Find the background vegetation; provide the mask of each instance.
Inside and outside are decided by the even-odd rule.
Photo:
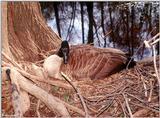
[[[113,47],[118,48],[124,51],[128,52],[129,55],[134,55],[138,48],[141,46],[139,50],[136,54],[137,59],[141,59],[146,56],[153,54],[147,50],[141,45],[143,41],[148,39],[152,37],[159,32],[159,2],[40,2],[43,15],[46,19],[50,27],[59,34],[60,38],[61,36],[63,40],[68,40],[72,44],[94,44],[94,46],[103,47]],[[157,45],[157,54],[159,54],[159,49]]]

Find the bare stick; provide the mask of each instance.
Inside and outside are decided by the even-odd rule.
[[[148,105],[144,105],[137,103],[131,102],[131,104],[141,107],[145,109],[147,109],[157,113],[159,113],[159,110],[154,108],[149,107]]]
[[[159,42],[160,40],[160,38],[156,39],[153,43],[150,44],[153,45]]]
[[[35,82],[35,80],[39,80],[38,81],[47,83],[53,85],[68,89],[72,89],[73,88],[69,85],[59,80],[52,81],[50,80],[47,81],[42,78],[41,78],[37,76],[32,75],[22,70],[20,69],[22,69],[17,63],[12,60],[4,53],[2,55],[10,62],[16,67],[19,67],[15,69],[18,70],[21,74],[29,79],[30,79]],[[63,101],[62,101],[57,98],[57,99],[59,102],[63,102],[63,105],[64,103],[66,107],[74,111],[75,112],[76,112],[82,115],[83,116],[85,116],[85,114],[82,110],[67,103]],[[12,65],[3,61],[2,61],[4,66],[7,66],[12,67]]]
[[[158,33],[153,37],[150,39],[149,39],[148,43],[149,41],[149,43],[157,38],[160,34],[160,32]]]
[[[150,80],[150,91],[148,99],[148,102],[152,101],[151,100],[153,91],[153,87],[152,80]]]
[[[58,80],[59,81],[47,81],[47,82],[43,80],[42,80],[38,77],[37,76],[33,76],[33,79],[31,76],[33,75],[29,76],[31,75],[26,72],[16,68],[13,69],[19,70],[17,71],[21,73],[21,74],[29,79],[34,80],[40,80],[41,82],[45,82],[49,84],[57,86],[68,89],[72,89],[72,87],[70,85],[66,84],[63,83]],[[61,102],[69,109],[75,112],[81,114],[79,115],[85,116],[85,112],[84,112],[80,109],[65,102],[55,97],[54,99],[55,99],[60,102]]]
[[[110,103],[106,105],[102,108],[103,110],[99,112],[96,116],[99,117],[103,112],[108,110],[113,103],[114,99],[115,98],[113,98]]]
[[[75,87],[75,86],[66,75],[62,72],[61,73],[62,75],[67,82],[72,86],[79,97],[82,105],[85,111],[86,118],[87,117],[89,117],[88,110],[83,98],[80,93],[79,89]]]
[[[155,71],[157,78],[159,86],[159,105],[160,103],[160,79],[158,71],[156,64],[156,54],[155,45],[153,45],[152,49],[153,47],[154,60],[154,65]],[[159,115],[160,117],[160,112]]]
[[[40,99],[38,99],[36,110],[38,118],[40,118],[39,108],[41,100],[40,102]]]
[[[132,114],[128,101],[128,97],[127,99],[124,93],[122,93],[123,97],[124,97],[127,108],[131,118],[133,118],[133,114]]]
[[[126,114],[125,109],[123,105],[125,103],[122,104],[120,99],[118,98],[117,100],[121,106],[122,110],[124,114],[124,118],[126,118]]]
[[[144,89],[145,93],[144,91],[145,97],[147,97],[148,93],[147,92],[147,88],[143,77],[141,75],[140,78],[142,81]]]
[[[147,94],[147,89],[143,76],[140,71],[139,68],[137,68],[135,69],[138,74],[138,75],[141,80],[143,84],[144,92],[145,97],[147,97],[148,93]]]
[[[61,87],[67,89],[72,89],[72,87],[64,82],[59,80],[50,80],[48,79],[46,80],[43,78],[33,75],[30,74],[25,71],[21,70],[17,68],[15,69],[20,72],[22,75],[35,82],[36,84],[36,81],[44,82],[55,86]],[[11,67],[11,65],[3,61],[2,60],[2,64],[6,66]]]
[[[69,117],[70,116],[65,106],[62,102],[59,101],[61,100],[57,101],[58,97],[56,100],[55,98],[57,97],[55,97],[50,94],[49,94],[44,90],[38,87],[34,84],[32,83],[21,75],[14,67],[12,68],[11,69],[11,73],[14,73],[16,76],[17,77],[11,76],[12,80],[15,80],[16,82],[16,79],[20,87],[21,88],[29,93],[33,95],[45,103],[47,107],[48,106],[52,111],[55,111],[63,116]]]

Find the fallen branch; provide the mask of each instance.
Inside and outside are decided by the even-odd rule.
[[[99,112],[96,116],[97,117],[98,117],[103,113],[109,109],[112,105],[114,100],[114,98],[113,98],[110,103],[101,108],[103,110]]]
[[[140,103],[131,102],[131,104],[141,107],[145,109],[147,109],[154,112],[159,113],[160,113],[160,111],[150,107],[146,105],[138,104]]]
[[[55,97],[50,94],[49,94],[45,91],[42,89],[38,87],[34,84],[32,83],[21,75],[16,69],[17,68],[12,67],[14,68],[9,69],[11,70],[11,73],[13,73],[17,75],[18,77],[15,78],[14,76],[11,76],[11,79],[17,81],[20,87],[21,88],[29,93],[33,95],[39,99],[47,105],[51,110],[55,112],[55,111],[63,116],[69,117],[70,116],[65,106],[62,102],[59,102],[61,101],[56,99],[59,99]]]
[[[48,80],[50,79],[44,80],[46,79],[33,75],[32,75],[28,73],[27,72],[17,68],[14,68],[19,72],[25,77],[26,77],[31,80],[35,82],[35,79],[37,81],[44,82],[48,84],[49,84],[60,87],[67,89],[71,89],[73,88],[69,85],[59,80]],[[11,65],[3,61],[2,60],[2,64],[9,67],[13,67]]]
[[[38,118],[42,118],[40,116],[39,110],[39,107],[41,102],[40,99],[39,99],[37,103],[36,111]]]
[[[157,37],[160,37],[160,32],[155,35],[154,37],[147,41],[146,40],[144,41],[145,45],[147,48],[151,48],[152,47],[153,50],[153,62],[154,62],[154,69],[155,69],[156,76],[158,81],[158,85],[159,85],[159,91],[158,92],[159,93],[159,96],[160,96],[160,75],[159,76],[158,69],[157,69],[157,65],[156,65],[156,49],[155,49],[155,45],[157,43],[160,41],[160,38],[157,38]],[[160,103],[160,97],[159,97],[159,103]],[[159,114],[160,115],[160,113]],[[157,39],[156,38],[157,38]],[[152,42],[153,41],[153,42]]]
[[[63,116],[69,117],[70,116],[66,108],[62,102],[59,101],[61,100],[57,101],[58,97],[56,100],[55,97],[50,94],[49,94],[45,91],[42,89],[38,87],[34,84],[32,83],[21,75],[16,69],[17,68],[12,67],[11,69],[10,67],[11,73],[11,80],[14,81],[19,82],[16,84],[18,84],[20,88],[21,88],[27,92],[33,95],[45,103],[47,107],[48,106],[51,109],[49,110],[55,111]],[[15,75],[17,76],[14,76]]]
[[[75,86],[67,76],[62,72],[61,73],[62,75],[67,82],[72,86],[79,97],[82,105],[85,111],[85,116],[88,117],[89,117],[88,110],[83,98],[81,95],[79,90],[77,90],[79,89],[75,87]]]
[[[156,52],[155,45],[153,45],[152,48],[153,48],[153,52],[154,56],[153,55],[154,59],[153,62],[154,60],[154,67],[156,75],[158,81],[159,89],[158,91],[159,95],[159,104],[160,102],[160,79],[157,67],[156,62]],[[159,32],[159,34],[160,34],[160,33]],[[160,113],[159,114],[160,116]]]
[[[79,115],[85,116],[85,112],[84,112],[80,109],[69,104],[55,97],[54,99],[55,99],[59,102],[61,102],[69,109],[75,112],[81,114]],[[57,86],[66,88],[67,89],[71,89],[73,88],[69,85],[62,82],[59,81],[61,80],[53,81],[47,81],[47,82],[43,80],[41,80],[41,82],[45,82],[49,84]],[[16,70],[21,74],[28,78],[32,80],[32,79],[35,80],[40,80],[40,78],[36,76],[32,76],[35,78],[33,79],[34,78],[31,79],[30,77],[31,75],[28,73],[22,70],[18,69],[14,67],[15,71]]]
[[[150,102],[152,98],[153,90],[153,86],[152,81],[154,81],[150,79],[150,91],[148,99],[148,102]]]
[[[145,40],[144,43],[147,48],[152,48],[150,47],[160,41],[160,38],[156,39],[159,35],[160,37],[160,31],[159,33],[155,35],[155,36],[148,40]],[[152,43],[152,41],[153,41],[153,42]]]
[[[133,115],[128,102],[128,97],[127,99],[124,93],[122,93],[123,96],[125,100],[126,106],[128,110],[130,117],[133,118]]]

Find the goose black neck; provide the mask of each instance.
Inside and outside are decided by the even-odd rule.
[[[63,58],[64,62],[64,64],[67,64],[68,60],[69,52],[69,46],[68,41],[62,41],[61,46],[57,54],[59,57]]]

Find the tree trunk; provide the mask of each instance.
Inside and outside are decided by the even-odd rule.
[[[127,12],[129,12],[127,8],[126,12],[126,16],[127,22],[126,20],[127,25],[126,23],[127,27],[127,39],[128,47],[129,55],[131,55],[131,47],[130,49],[131,45],[130,47],[130,41],[129,28],[129,13]]]
[[[104,2],[100,3],[101,9],[101,25],[104,37],[104,46],[102,47],[106,47],[107,43],[106,41],[105,34],[104,21],[104,3],[102,3]]]
[[[21,60],[25,61],[29,61],[34,62],[39,60],[43,57],[39,54],[45,51],[48,51],[57,48],[61,41],[59,37],[48,27],[45,20],[44,19],[40,10],[40,6],[38,2],[8,2],[8,40],[10,48],[10,49],[15,60],[19,61]],[[4,38],[2,42],[5,40]],[[3,47],[6,48],[8,47]]]
[[[97,25],[94,19],[93,20],[93,24],[95,29],[95,33],[97,38],[99,48],[101,45],[101,44],[98,34]],[[94,34],[93,33],[93,35],[94,35]]]
[[[131,55],[135,54],[134,53],[134,38],[135,40],[134,31],[134,6],[132,6],[131,9],[131,45],[130,43],[131,49]]]
[[[88,38],[88,44],[91,44],[89,43],[93,44],[93,2],[88,2],[86,3],[87,7],[88,17],[89,21],[89,25]]]
[[[2,14],[3,12],[2,17],[2,29],[3,27],[2,34],[2,51],[8,55],[12,58],[12,55],[9,48],[8,37],[8,29],[7,24],[8,26],[7,17],[7,10],[8,12],[7,6],[7,2],[2,2]]]
[[[81,10],[81,16],[82,28],[82,43],[84,44],[85,43],[84,34],[84,18],[83,13],[84,15],[83,6],[83,2],[80,2]]]
[[[112,32],[111,31],[111,36],[113,44],[114,49],[115,47],[115,40],[114,33],[113,22],[112,15],[112,11],[111,7],[113,6],[109,5],[109,11],[110,23],[110,28]]]
[[[53,4],[54,8],[55,15],[57,28],[60,38],[61,36],[60,24],[59,20],[60,22],[59,16],[58,7],[58,3],[54,2],[54,6]]]

